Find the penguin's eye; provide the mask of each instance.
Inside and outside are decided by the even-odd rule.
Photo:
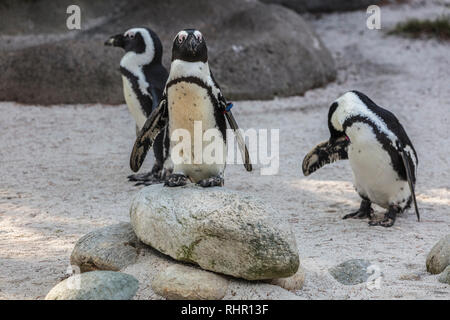
[[[135,33],[130,31],[128,31],[123,35],[126,37],[132,39],[134,39],[135,35]]]
[[[186,35],[184,34],[180,34],[178,37],[178,43],[180,43],[180,44],[186,39]]]
[[[202,42],[202,34],[200,32],[196,31],[195,33],[194,31],[194,35],[196,39],[200,42]]]

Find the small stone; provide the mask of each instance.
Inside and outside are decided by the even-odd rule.
[[[107,270],[118,271],[135,262],[137,258],[140,244],[134,232],[130,223],[120,223],[92,231],[81,238],[76,243],[70,258],[71,264],[80,267],[81,272],[100,270]]]
[[[285,278],[279,278],[270,280],[267,282],[273,285],[276,285],[290,291],[294,292],[302,289],[304,284],[305,278],[305,271],[302,266],[299,266],[299,268],[297,272],[293,276]]]
[[[426,263],[427,271],[433,274],[438,274],[444,271],[445,268],[450,265],[450,234],[449,234],[443,238],[434,246],[430,252],[427,257]]]
[[[48,300],[129,300],[133,298],[139,286],[138,280],[132,276],[124,273],[111,271],[93,271],[71,276],[58,284],[50,290],[45,299]]]
[[[152,283],[152,288],[155,293],[169,300],[217,300],[221,299],[225,296],[228,286],[228,281],[222,276],[192,267],[183,265],[172,265],[157,275]]]
[[[418,274],[404,274],[399,277],[400,280],[411,281],[419,281],[421,278],[422,277]]]
[[[330,274],[339,282],[345,285],[354,285],[362,283],[367,281],[370,275],[367,271],[368,267],[372,264],[369,261],[360,259],[353,259],[344,262],[334,267],[329,269]]]
[[[447,266],[444,270],[440,275],[438,279],[440,281],[438,282],[449,284],[450,286],[450,266]]]

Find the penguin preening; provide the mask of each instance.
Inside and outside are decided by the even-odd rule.
[[[137,137],[130,159],[130,165],[133,171],[137,172],[142,164],[148,150],[161,130],[167,126],[170,137],[180,128],[190,133],[191,150],[185,153],[181,150],[175,149],[174,141],[170,140],[169,157],[173,166],[167,170],[172,172],[165,182],[166,186],[173,187],[186,185],[189,180],[203,187],[223,186],[224,178],[225,160],[213,163],[199,162],[194,160],[195,149],[200,148],[203,152],[209,145],[202,140],[200,146],[196,145],[194,139],[196,122],[201,124],[203,132],[211,130],[219,140],[224,155],[226,155],[226,118],[235,133],[244,161],[244,165],[248,172],[252,170],[248,151],[232,113],[227,107],[227,103],[211,73],[208,63],[207,47],[203,36],[200,31],[192,29],[185,29],[178,33],[173,42],[172,57],[169,77],[162,97],[158,107],[152,114]],[[179,159],[173,162],[175,156]]]
[[[305,156],[302,166],[304,175],[307,176],[326,164],[342,159],[349,159],[350,164],[353,172],[355,188],[362,200],[359,210],[353,213],[347,214],[342,218],[370,218],[369,225],[393,226],[397,214],[409,208],[413,200],[418,221],[420,218],[414,190],[416,180],[416,173],[418,162],[417,154],[405,130],[393,113],[378,106],[364,94],[356,91],[346,93],[336,100],[330,107],[328,115],[328,125],[331,136],[329,140],[319,144]],[[372,202],[387,209],[382,221],[375,221],[373,215]]]
[[[123,48],[125,53],[120,62],[120,69],[122,76],[124,97],[130,112],[136,123],[136,136],[144,125],[151,112],[156,109],[163,93],[164,87],[168,77],[168,73],[162,64],[162,58],[163,50],[161,42],[156,33],[150,29],[146,28],[131,28],[124,33],[110,37],[104,44]],[[145,184],[149,184],[159,182],[162,177],[164,163],[168,153],[168,138],[164,129],[156,139],[153,147],[155,158],[155,164],[150,173],[128,176],[129,180]]]

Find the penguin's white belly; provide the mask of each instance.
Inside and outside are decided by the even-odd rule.
[[[141,105],[135,92],[133,91],[131,82],[124,76],[122,76],[123,84],[123,91],[126,103],[131,114],[134,119],[139,130],[141,130],[145,123],[147,119],[141,107]]]
[[[174,164],[174,173],[182,173],[189,177],[193,182],[222,174],[225,166],[226,152],[226,145],[223,141],[223,137],[220,131],[217,127],[214,115],[214,107],[210,98],[207,90],[193,83],[181,82],[169,87],[167,91],[169,115],[169,129],[170,137],[174,138],[173,132],[178,129],[184,129],[190,136],[190,152],[181,154],[179,148],[174,148],[178,141],[171,141],[171,157]],[[205,141],[197,135],[202,135],[208,130],[212,130],[214,136],[218,137],[220,149],[223,155],[220,160],[213,163],[205,157],[210,152],[212,146],[210,141]],[[194,128],[195,122],[201,122],[201,131],[197,128],[196,134]],[[200,149],[202,154],[202,159],[193,157],[199,154]],[[202,144],[199,146],[195,146],[194,141]],[[175,152],[179,153],[175,159]]]
[[[381,144],[376,140],[376,136],[368,125],[361,123],[354,123],[346,132],[350,139],[351,143],[348,150],[349,159],[354,177],[355,188],[363,195],[367,197],[374,203],[386,208],[390,205],[398,205],[403,209],[408,200],[410,193],[407,181],[401,180],[392,167],[391,160],[388,152],[383,149]]]

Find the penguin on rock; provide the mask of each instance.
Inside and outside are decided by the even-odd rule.
[[[124,33],[110,37],[104,44],[124,48],[125,53],[120,62],[120,70],[122,75],[123,91],[127,106],[136,123],[136,135],[138,135],[152,111],[156,109],[162,96],[165,84],[169,74],[162,64],[162,58],[163,50],[161,42],[156,33],[150,29],[141,27],[139,28],[131,28]],[[143,174],[135,174],[128,177],[130,181],[138,181],[138,184],[149,184],[160,182],[163,177],[163,168],[168,152],[168,138],[166,130],[164,130],[157,136],[153,147],[155,158],[155,163],[151,172]]]
[[[204,187],[223,186],[226,151],[226,120],[234,132],[243,158],[245,168],[251,172],[252,167],[246,145],[230,109],[232,105],[227,103],[211,73],[208,63],[207,47],[202,33],[194,29],[185,29],[178,33],[173,42],[172,57],[169,77],[162,97],[158,107],[150,116],[137,138],[130,159],[130,167],[136,173],[141,166],[149,149],[160,132],[167,126],[170,138],[169,158],[167,170],[170,174],[165,182],[165,186],[171,187],[182,186],[190,181]],[[223,155],[216,161],[201,161],[195,156],[199,152],[204,155],[214,142],[215,153]],[[180,149],[173,136],[181,132],[187,133],[187,141],[189,148]],[[200,125],[200,133],[209,134],[212,138],[208,144],[204,139],[195,139],[196,131]]]
[[[330,106],[328,116],[328,126],[331,136],[329,140],[319,144],[306,155],[303,161],[302,167],[304,175],[307,176],[326,164],[342,159],[348,159],[350,163],[353,173],[355,189],[362,199],[359,210],[344,216],[343,219],[352,218],[369,218],[369,225],[379,225],[385,227],[391,227],[394,223],[398,214],[408,209],[413,201],[418,220],[421,221],[414,191],[418,161],[417,154],[406,132],[394,114],[389,111],[378,106],[363,93],[356,91],[346,92]],[[388,210],[381,221],[376,221],[373,216],[372,202]]]

